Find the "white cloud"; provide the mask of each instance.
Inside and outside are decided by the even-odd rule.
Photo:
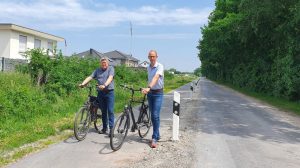
[[[164,6],[158,7],[148,6],[144,6],[134,9],[128,9],[124,7],[119,7],[113,4],[108,4],[98,3],[93,0],[85,1],[81,2],[77,0],[56,0],[50,1],[46,0],[32,1],[27,1],[14,0],[10,1],[0,1],[0,22],[7,23],[26,24],[24,25],[33,24],[38,26],[43,25],[55,29],[84,28],[107,27],[118,25],[122,22],[127,22],[131,21],[136,25],[200,25],[207,22],[207,18],[212,9],[208,8],[194,10],[187,8],[168,9]]]

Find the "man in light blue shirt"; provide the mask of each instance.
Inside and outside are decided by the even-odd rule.
[[[157,62],[157,60],[158,56],[156,51],[154,50],[150,50],[148,56],[149,62],[150,60],[150,64],[147,68],[148,74],[148,87],[143,89],[142,92],[147,95],[148,102],[149,104],[149,109],[151,113],[151,119],[153,126],[153,132],[152,139],[150,144],[151,148],[156,148],[157,146],[157,142],[160,138],[159,128],[160,126],[160,112],[163,99],[164,76],[164,70],[163,65]]]

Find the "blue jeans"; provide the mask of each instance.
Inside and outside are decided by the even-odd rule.
[[[152,139],[155,139],[157,141],[160,137],[159,129],[160,125],[160,112],[163,99],[163,93],[153,93],[149,92],[147,95],[149,107],[149,109],[151,113],[151,119],[153,126],[153,132]]]
[[[102,112],[102,117],[103,129],[106,129],[107,131],[107,124],[109,124],[109,128],[112,129],[114,124],[114,92],[113,90],[108,92],[107,93],[102,91],[98,91],[98,97],[97,97],[100,104],[99,105]],[[107,123],[108,122],[110,123]]]

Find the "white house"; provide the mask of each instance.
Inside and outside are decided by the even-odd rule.
[[[146,61],[144,61],[137,66],[141,67],[145,68],[148,67],[150,63]]]
[[[41,48],[49,51],[49,55],[51,55],[55,45],[56,46],[57,46],[57,42],[61,42],[64,41],[64,38],[53,35],[39,31],[28,28],[13,24],[5,23],[0,23],[0,57],[8,58],[13,59],[25,59],[22,55],[26,50],[36,48]]]

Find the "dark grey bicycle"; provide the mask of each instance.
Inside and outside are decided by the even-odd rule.
[[[74,134],[76,138],[76,139],[80,141],[85,139],[86,136],[89,131],[90,125],[93,121],[94,125],[94,126],[97,131],[100,131],[101,128],[100,128],[102,121],[101,122],[102,116],[102,115],[101,111],[99,107],[99,103],[96,96],[92,96],[92,87],[90,86],[86,87],[89,89],[88,99],[78,111],[76,114],[74,121]]]
[[[125,105],[124,110],[120,116],[117,119],[112,130],[111,129],[110,140],[110,145],[112,149],[112,150],[116,151],[120,149],[121,148],[126,137],[130,126],[130,115],[133,122],[132,126],[131,127],[131,132],[135,132],[136,128],[137,129],[140,137],[143,138],[147,135],[150,129],[151,125],[151,118],[150,113],[148,109],[148,105],[145,103],[146,99],[146,95],[143,96],[142,100],[134,99],[134,93],[138,91],[140,93],[141,89],[135,89],[131,87],[129,87],[125,85],[119,85],[122,87],[131,91],[131,97],[129,101],[128,105]],[[141,105],[139,109],[139,113],[137,121],[136,122],[132,107],[133,103],[140,103]]]

